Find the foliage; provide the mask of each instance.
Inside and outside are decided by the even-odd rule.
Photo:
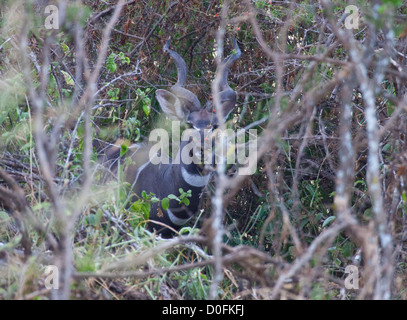
[[[377,261],[387,261],[382,234],[392,239],[392,284],[389,298],[406,299],[406,268],[405,241],[407,200],[405,183],[407,163],[406,148],[406,22],[407,6],[404,0],[386,0],[376,7],[371,3],[356,1],[361,19],[359,30],[346,30],[344,25],[346,1],[178,1],[134,1],[124,7],[112,29],[94,86],[88,85],[104,47],[104,34],[118,1],[85,1],[68,4],[60,30],[48,30],[43,27],[44,9],[40,1],[3,1],[0,5],[0,296],[5,299],[49,299],[54,293],[44,289],[44,268],[59,252],[59,240],[72,236],[72,264],[75,269],[70,297],[126,299],[207,299],[214,276],[210,231],[205,223],[213,212],[211,200],[217,187],[215,179],[203,196],[201,213],[179,233],[195,241],[161,240],[144,228],[149,218],[152,203],[160,203],[163,209],[169,208],[170,200],[189,205],[192,190],[182,190],[161,199],[144,191],[139,199],[129,197],[122,170],[116,182],[100,180],[87,184],[88,177],[97,178],[98,152],[88,146],[90,139],[119,144],[121,157],[129,152],[130,143],[144,141],[154,127],[167,125],[154,94],[156,90],[176,83],[176,69],[162,49],[169,36],[172,48],[182,55],[188,66],[188,87],[203,102],[209,101],[216,65],[214,61],[217,31],[225,18],[225,53],[231,52],[232,37],[236,37],[243,55],[230,70],[229,83],[238,93],[237,108],[229,118],[228,126],[237,129],[255,125],[265,149],[258,160],[256,174],[229,186],[224,198],[224,275],[218,290],[221,299],[250,298],[270,298],[277,283],[291,270],[298,270],[290,279],[294,287],[279,287],[277,298],[336,299],[373,298],[374,289],[343,291],[346,266],[359,263],[364,284],[379,287],[381,276],[368,263],[368,253],[378,252]],[[91,275],[103,271],[117,273],[115,280],[96,278]],[[222,7],[229,3],[227,17],[222,17]],[[237,168],[230,166],[226,174],[233,177]],[[345,116],[347,104],[351,109],[348,120]],[[382,216],[375,207],[382,202]],[[373,108],[369,109],[369,92],[373,101]],[[69,225],[65,217],[77,217]],[[87,201],[81,201],[87,189]],[[67,235],[67,225],[74,226]],[[372,145],[378,148],[372,156]],[[120,271],[131,276],[120,277]],[[351,224],[339,228],[344,221]]]

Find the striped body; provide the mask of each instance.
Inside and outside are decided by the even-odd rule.
[[[169,237],[173,234],[172,230],[177,230],[188,222],[199,209],[200,201],[204,187],[208,184],[211,175],[209,172],[205,173],[199,166],[193,163],[187,165],[182,162],[178,164],[153,164],[149,159],[138,168],[131,166],[125,171],[125,176],[128,183],[133,186],[133,190],[134,194],[139,195],[144,191],[148,194],[153,193],[161,200],[171,194],[178,196],[180,187],[186,192],[191,189],[190,205],[186,206],[183,204],[179,204],[177,200],[171,199],[169,208],[165,211],[161,206],[161,202],[152,203],[151,208],[148,227],[151,230],[155,230],[165,238]],[[146,150],[137,150],[132,155],[134,159],[141,159],[138,156],[138,151],[142,152]],[[181,150],[185,145],[185,143],[181,143]]]

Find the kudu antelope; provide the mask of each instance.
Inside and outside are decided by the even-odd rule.
[[[147,194],[154,193],[160,200],[171,194],[178,195],[180,187],[185,191],[191,190],[190,204],[186,206],[175,200],[170,200],[169,208],[165,211],[159,202],[151,205],[149,229],[154,229],[164,237],[170,237],[173,233],[171,229],[177,230],[189,221],[199,208],[200,199],[203,189],[208,183],[211,173],[204,170],[204,165],[194,162],[188,164],[181,158],[178,164],[171,160],[168,164],[154,164],[149,153],[149,147],[134,145],[128,148],[130,155],[136,164],[128,166],[125,170],[125,178],[131,186],[133,194],[140,195],[144,190]],[[187,76],[187,68],[184,60],[179,54],[169,48],[170,43],[169,39],[162,50],[171,56],[177,68],[178,80],[176,84],[171,87],[169,91],[162,89],[156,90],[156,97],[163,111],[170,119],[182,122],[199,133],[201,143],[200,150],[203,155],[204,143],[204,131],[216,129],[218,125],[218,119],[213,104],[209,101],[202,107],[196,95],[184,87]],[[219,90],[219,94],[223,109],[224,121],[235,107],[237,96],[228,84],[227,78],[231,65],[242,55],[235,39],[234,41],[234,52],[222,61],[221,71],[223,69]],[[181,141],[178,156],[182,151],[192,141]]]

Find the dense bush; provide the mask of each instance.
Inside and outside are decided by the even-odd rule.
[[[270,299],[373,299],[406,299],[406,237],[407,121],[406,117],[407,9],[405,0],[354,2],[359,11],[359,26],[345,13],[346,1],[187,1],[123,1],[80,1],[60,1],[56,4],[59,14],[58,29],[47,29],[49,1],[39,1],[5,1],[1,4],[0,37],[0,296],[5,299],[81,298],[86,299]],[[144,142],[152,128],[168,125],[155,98],[155,89],[168,87],[176,82],[176,70],[172,60],[162,51],[166,40],[185,60],[189,69],[188,87],[203,102],[211,99],[211,84],[215,76],[217,39],[222,39],[225,54],[233,50],[232,40],[235,36],[242,51],[242,57],[233,65],[228,82],[238,95],[237,107],[227,124],[231,128],[258,129],[258,153],[256,174],[249,176],[236,176],[236,166],[229,166],[225,174],[226,187],[215,177],[207,188],[200,213],[176,238],[164,241],[144,229],[152,196],[147,194],[136,203],[130,203],[123,177],[106,182],[100,175],[96,144],[115,143],[118,139],[123,153],[131,142]],[[222,187],[223,229],[212,230],[215,191]],[[60,272],[60,290],[46,289],[45,267],[55,264]],[[359,289],[346,288],[347,266],[357,266],[359,273]],[[223,243],[214,242],[216,233],[222,231]]]

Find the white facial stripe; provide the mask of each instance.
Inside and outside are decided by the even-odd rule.
[[[136,144],[132,144],[127,148],[131,150],[134,149],[136,149],[137,152],[137,148],[138,149],[142,146],[140,144],[134,143]]]
[[[138,171],[136,177],[133,182],[130,189],[128,190],[130,190],[128,194],[128,198],[129,197],[138,180],[140,174],[143,169],[150,164],[150,161],[148,161],[140,167],[139,166]]]
[[[181,170],[182,176],[185,182],[186,182],[190,185],[196,187],[203,187],[207,185],[209,181],[210,177],[210,174],[209,174],[202,176],[198,174],[191,174],[183,167],[181,167]]]
[[[168,215],[168,216],[170,220],[174,225],[181,226],[187,223],[191,218],[191,217],[184,219],[179,218],[174,215],[169,209],[167,209]]]
[[[198,131],[204,130],[205,133],[212,133],[214,129],[214,127],[206,128],[199,128],[195,126],[193,126],[194,129]]]
[[[131,191],[136,184],[140,174],[144,168],[150,164],[150,161],[147,161],[146,163],[139,167],[136,177],[131,187]]]

